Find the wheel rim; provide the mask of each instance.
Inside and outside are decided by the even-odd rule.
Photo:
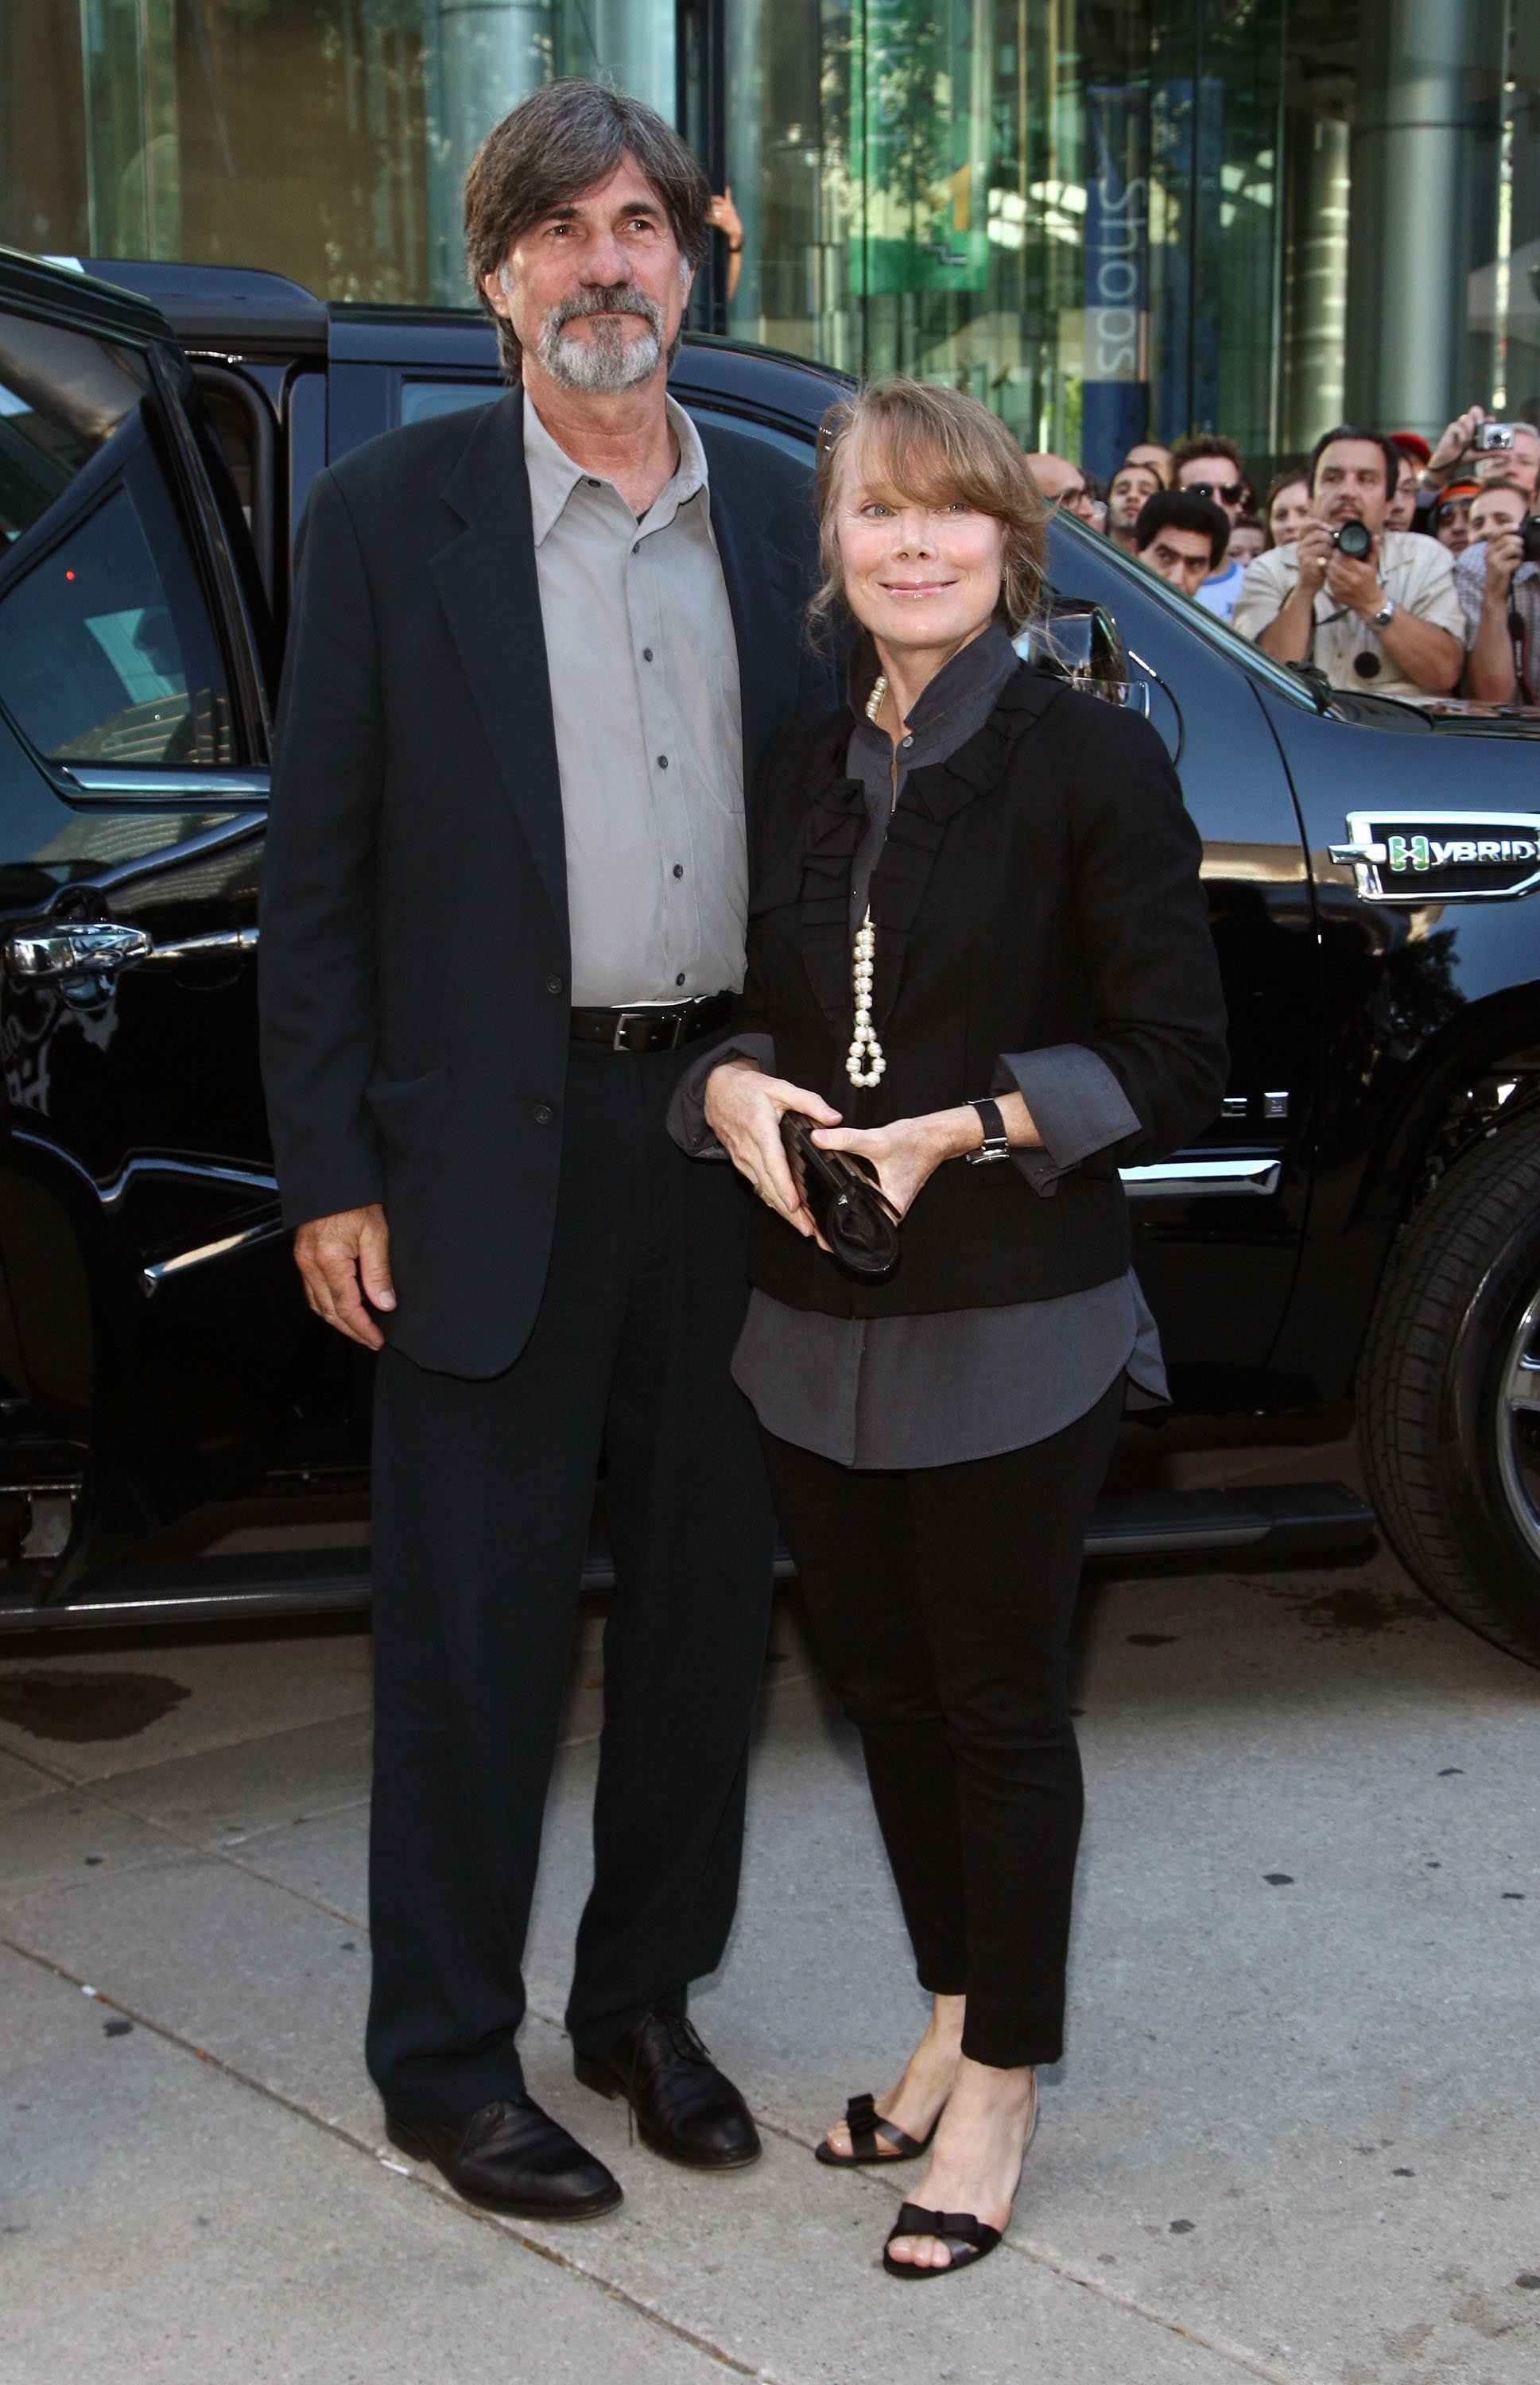
[[[1531,1552],[1540,1558],[1540,1297],[1538,1293],[1527,1305],[1511,1337],[1502,1375],[1496,1420],[1499,1473],[1511,1516]]]

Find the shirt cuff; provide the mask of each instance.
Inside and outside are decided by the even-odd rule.
[[[1059,1178],[1096,1153],[1139,1130],[1140,1121],[1121,1085],[1105,1061],[1086,1046],[1070,1044],[1001,1055],[995,1090],[1020,1092],[1041,1140],[1041,1147],[1013,1150],[1012,1158],[1034,1189],[1046,1195],[1054,1191]]]
[[[677,1082],[665,1121],[671,1139],[690,1156],[720,1157],[726,1155],[704,1117],[705,1086],[712,1071],[725,1061],[739,1056],[756,1061],[764,1073],[776,1073],[775,1044],[769,1034],[748,1032],[723,1042],[695,1061]]]

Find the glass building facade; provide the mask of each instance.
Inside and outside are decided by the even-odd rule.
[[[745,250],[731,300],[720,242],[696,297],[699,322],[859,372],[901,368],[972,390],[1022,438],[1108,470],[1134,438],[1222,428],[1263,468],[1346,413],[1433,435],[1464,404],[1534,419],[1540,413],[1540,0],[7,0],[0,15],[0,240],[38,252],[260,264],[338,300],[466,303],[459,253],[459,181],[483,130],[532,86],[555,75],[600,72],[675,120],[743,216]]]

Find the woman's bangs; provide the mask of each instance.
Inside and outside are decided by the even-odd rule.
[[[961,475],[931,427],[888,417],[863,420],[853,431],[846,465],[847,485],[861,485],[871,498],[895,506],[912,504],[931,506],[959,503],[980,510],[978,493],[966,484],[970,476]]]

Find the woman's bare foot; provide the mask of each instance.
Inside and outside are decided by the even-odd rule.
[[[995,2069],[959,2055],[952,2091],[942,2116],[924,2178],[907,2199],[930,2211],[970,2213],[985,2225],[1003,2230],[1008,2222],[1024,2154],[1036,2114],[1036,2072],[1031,2068]],[[921,2267],[948,2267],[952,2257],[947,2246],[936,2237],[909,2235],[895,2237],[886,2248],[895,2261]]]
[[[896,2088],[875,2099],[876,2113],[919,2142],[926,2140],[949,2093],[959,2058],[966,2000],[960,1996],[936,1996],[924,2035],[913,2054]],[[826,2141],[832,2152],[848,2158],[852,2145],[847,2125],[842,2120],[829,2129]],[[879,2159],[895,2158],[879,2135]]]

